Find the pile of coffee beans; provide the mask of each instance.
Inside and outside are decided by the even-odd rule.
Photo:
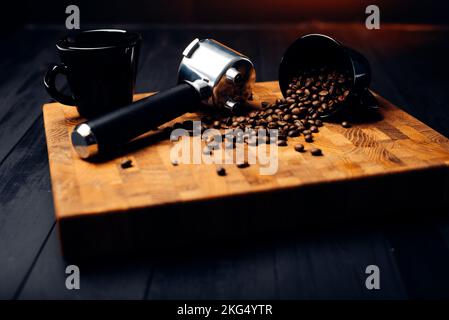
[[[261,109],[248,111],[242,110],[232,115],[221,113],[202,117],[202,131],[211,128],[220,130],[233,129],[240,129],[244,132],[239,136],[235,137],[235,142],[244,142],[250,145],[256,145],[262,143],[276,143],[281,147],[287,146],[289,138],[303,136],[305,142],[310,143],[314,141],[313,135],[323,126],[323,119],[335,113],[346,100],[350,93],[352,78],[343,73],[325,68],[299,71],[297,77],[292,78],[286,91],[286,98],[278,99],[273,103],[261,102]],[[260,129],[279,129],[278,140],[276,141],[269,136],[262,139],[250,139]],[[191,121],[187,121],[172,128],[182,127],[191,132],[192,128]],[[310,151],[313,156],[322,156],[322,150],[313,147]],[[303,152],[307,149],[301,144],[296,144],[294,147],[297,152]],[[206,148],[213,149],[213,140],[207,142]],[[350,126],[348,122],[342,121],[342,126],[346,128]],[[204,152],[211,153],[211,149]],[[229,141],[224,140],[226,145]]]
[[[314,69],[302,72],[301,76],[292,79],[289,88],[286,92],[287,96],[286,103],[294,104],[299,108],[307,108],[301,110],[307,110],[308,116],[312,118],[319,117],[325,117],[331,115],[339,108],[349,95],[352,78],[342,73],[335,71],[328,71],[325,67],[317,71]]]
[[[333,114],[346,99],[350,92],[349,90],[352,79],[344,74],[336,71],[329,71],[325,68],[317,70],[313,70],[300,72],[300,76],[294,77],[290,83],[286,92],[287,97],[283,99],[278,99],[273,103],[262,102],[261,109],[244,114],[229,116],[216,115],[215,117],[204,117],[202,120],[206,128],[227,129],[235,129],[239,128],[243,130],[274,129],[279,129],[279,145],[283,146],[289,137],[296,137],[302,134],[306,142],[313,142],[313,133],[317,133],[323,124],[321,118]],[[348,124],[345,120],[342,125],[348,128]]]

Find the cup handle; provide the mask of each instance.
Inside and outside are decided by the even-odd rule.
[[[56,77],[58,73],[62,74],[67,76],[68,67],[63,64],[52,64],[46,74],[44,78],[44,83],[46,90],[51,97],[62,104],[74,106],[76,101],[70,96],[64,94],[57,90],[55,83]]]

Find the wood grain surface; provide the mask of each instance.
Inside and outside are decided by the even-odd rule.
[[[346,129],[335,123],[326,123],[315,136],[314,142],[306,145],[307,151],[314,146],[322,149],[324,156],[314,158],[309,152],[299,153],[292,148],[296,141],[304,144],[303,137],[290,139],[288,147],[278,149],[278,172],[273,175],[261,175],[257,164],[244,169],[237,168],[235,164],[224,165],[228,173],[224,177],[216,175],[216,164],[187,164],[171,165],[170,151],[174,143],[164,138],[154,138],[159,132],[155,132],[139,140],[149,142],[111,159],[98,162],[87,162],[80,159],[71,147],[69,134],[80,120],[75,108],[54,103],[45,105],[43,109],[56,217],[57,221],[64,226],[80,217],[87,222],[89,217],[114,215],[128,221],[127,213],[134,211],[145,211],[150,218],[153,213],[152,208],[173,205],[180,207],[204,202],[232,197],[287,190],[295,194],[305,187],[327,184],[336,186],[340,183],[360,182],[367,179],[393,177],[399,173],[440,172],[445,179],[449,162],[449,140],[382,98],[378,96],[381,116],[375,121],[357,123]],[[277,82],[257,83],[253,102],[256,106],[262,101],[272,102],[280,95]],[[440,194],[433,194],[441,201],[445,201],[446,179],[438,184]],[[199,113],[185,115],[173,121],[194,120],[202,117]],[[132,160],[132,168],[121,168],[123,160]],[[396,193],[406,190],[399,183]],[[107,224],[100,224],[98,228],[108,228]],[[413,180],[409,179],[403,182],[409,184]],[[62,239],[67,239],[62,229]],[[74,238],[79,238],[74,231]]]

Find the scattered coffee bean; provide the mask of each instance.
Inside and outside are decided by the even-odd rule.
[[[308,134],[306,135],[305,135],[304,139],[306,140],[304,141],[311,143],[309,142],[313,142],[313,138],[312,135]]]
[[[318,148],[314,148],[310,150],[310,151],[313,156],[321,156],[322,154],[322,150]]]
[[[127,160],[122,161],[120,165],[121,165],[121,168],[125,169],[133,167],[133,164],[131,159],[125,159]]]
[[[295,151],[299,152],[303,152],[304,150],[304,145],[302,144],[296,144],[294,147]]]
[[[216,171],[219,176],[224,176],[226,175],[226,171],[224,167],[217,167]]]
[[[244,168],[246,168],[250,166],[248,162],[246,161],[245,161],[242,163],[237,164],[237,167],[241,169]]]
[[[278,140],[277,145],[278,146],[283,147],[288,145],[286,140]]]
[[[350,128],[352,126],[346,121],[344,121],[341,123],[342,127],[346,128]]]
[[[175,159],[171,161],[171,164],[174,166],[178,166],[179,163],[178,160]]]
[[[288,136],[291,137],[296,137],[300,134],[299,130],[293,129],[295,130],[291,130],[288,132]]]

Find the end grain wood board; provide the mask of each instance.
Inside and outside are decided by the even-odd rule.
[[[99,252],[125,251],[167,243],[175,244],[184,242],[186,237],[203,239],[210,236],[242,236],[254,230],[262,232],[276,228],[293,227],[305,219],[308,205],[317,200],[323,210],[332,210],[332,215],[345,215],[371,211],[392,212],[393,208],[413,208],[445,205],[447,200],[449,153],[449,140],[382,98],[377,96],[380,106],[381,121],[358,124],[346,129],[337,124],[327,123],[315,136],[314,143],[306,144],[301,137],[290,139],[288,147],[279,148],[278,161],[279,169],[275,175],[260,175],[258,164],[241,170],[234,165],[225,165],[227,176],[216,175],[216,165],[196,164],[172,166],[169,156],[172,142],[160,139],[105,162],[94,163],[81,160],[71,147],[70,134],[74,126],[81,121],[75,108],[54,103],[44,105],[43,109],[56,217],[64,251],[68,254],[81,255]],[[273,101],[281,95],[276,81],[256,84],[254,95],[254,105],[264,101]],[[323,157],[313,157],[310,152],[298,153],[292,148],[296,141],[305,144],[307,150],[314,146],[323,150]],[[287,210],[292,201],[299,202],[304,210]],[[200,114],[187,114],[175,120],[200,119]],[[125,169],[119,164],[126,159],[132,160],[133,166]],[[315,219],[322,219],[321,215],[316,214]],[[135,95],[137,99],[147,95]]]

